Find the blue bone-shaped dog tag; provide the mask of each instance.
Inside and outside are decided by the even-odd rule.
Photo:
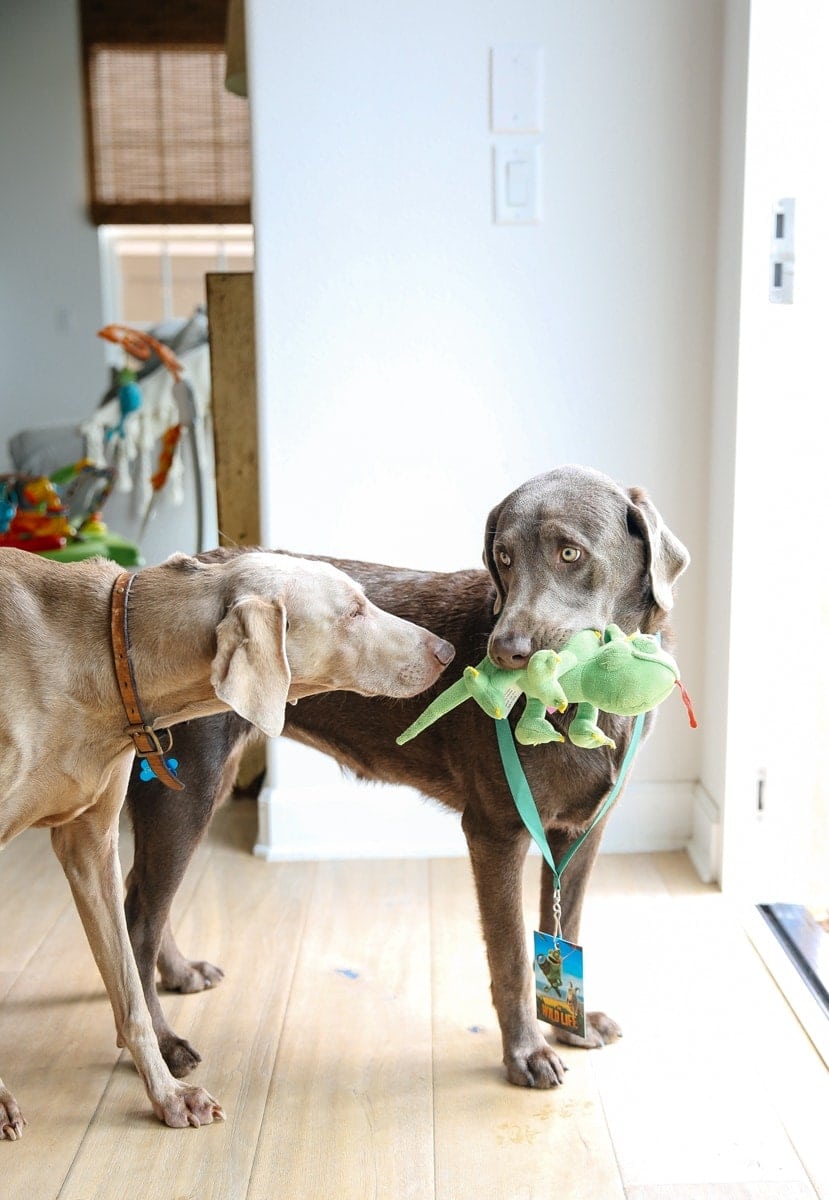
[[[140,780],[148,783],[151,779],[158,778],[147,760],[142,758],[140,769]],[[175,778],[178,765],[178,761],[173,757],[163,759],[166,765]]]

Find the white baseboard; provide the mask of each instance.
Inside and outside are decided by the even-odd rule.
[[[260,791],[258,801],[259,828],[254,854],[269,861],[371,858],[454,857],[466,854],[466,844],[460,825],[460,815],[440,808],[410,788],[344,780],[338,787],[320,786],[283,788],[266,786]]]
[[[460,816],[425,799],[412,789],[382,784],[368,784],[346,779],[334,786],[284,787],[264,786],[258,797],[259,828],[254,854],[269,861],[371,858],[451,857],[466,855],[466,845],[460,825]],[[667,782],[631,781],[607,825],[602,852],[619,853],[668,851],[687,848],[692,831],[695,785],[690,782]]]
[[[705,788],[697,782],[693,787],[692,828],[691,837],[687,847],[689,856],[701,880],[706,883],[721,882],[722,832],[722,824],[719,809]]]

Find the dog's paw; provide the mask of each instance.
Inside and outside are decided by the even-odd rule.
[[[158,1036],[159,1046],[162,1055],[170,1071],[175,1077],[180,1078],[190,1073],[201,1061],[201,1056],[186,1040],[171,1033],[167,1035]]]
[[[153,1109],[161,1121],[172,1128],[198,1127],[209,1124],[216,1120],[225,1120],[225,1114],[219,1103],[203,1088],[180,1084],[173,1092],[161,1101],[153,1102]]]
[[[619,1025],[603,1012],[591,1012],[586,1015],[586,1031],[585,1038],[558,1028],[554,1030],[556,1041],[587,1049],[600,1048],[622,1037],[622,1031]]]
[[[0,1081],[0,1140],[17,1140],[22,1137],[24,1127],[27,1123],[20,1110],[13,1096]]]
[[[183,958],[175,966],[159,964],[159,971],[162,985],[166,990],[189,994],[199,992],[213,987],[225,977],[221,968],[205,961],[189,961]]]
[[[516,1053],[505,1058],[505,1064],[509,1081],[518,1086],[547,1089],[559,1086],[564,1080],[564,1074],[567,1068],[553,1048],[547,1042],[543,1042],[529,1053]]]

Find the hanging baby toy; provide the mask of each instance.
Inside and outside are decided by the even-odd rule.
[[[181,384],[183,366],[169,348],[147,333],[121,324],[110,324],[99,330],[97,336],[121,346],[128,358],[118,375],[118,395],[120,418],[117,423],[104,429],[104,440],[117,467],[121,490],[129,490],[129,463],[139,448],[144,455],[148,452],[146,432],[138,448],[133,418],[142,409],[142,395],[135,363],[147,361],[154,353],[171,375],[175,386]],[[161,436],[162,446],[157,470],[143,485],[152,489],[146,503],[145,525],[153,499],[165,484],[173,464],[176,448],[181,436],[182,424],[174,421]]]

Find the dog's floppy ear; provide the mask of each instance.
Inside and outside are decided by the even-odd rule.
[[[632,525],[643,537],[647,548],[651,586],[655,601],[663,611],[668,612],[673,606],[673,583],[689,564],[690,556],[686,548],[665,525],[658,511],[641,488],[630,488],[628,494],[631,504],[629,518]]]
[[[286,649],[287,613],[281,601],[270,602],[250,595],[235,603],[217,627],[217,649],[211,668],[211,683],[217,696],[270,737],[277,737],[282,731],[291,676]]]
[[[497,595],[493,610],[494,615],[499,613],[506,595],[494,559],[493,546],[495,533],[503,504],[499,504],[491,511],[487,519],[483,555],[483,561],[497,589]]]
[[[196,571],[202,568],[204,564],[201,561],[190,555],[182,552],[174,552],[165,559],[161,565],[184,571]]]

